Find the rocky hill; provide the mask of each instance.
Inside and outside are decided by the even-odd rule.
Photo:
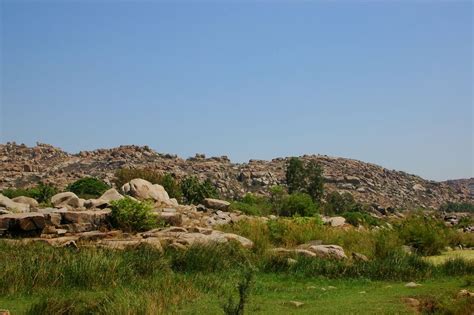
[[[175,155],[158,153],[146,146],[128,145],[110,149],[100,149],[92,151],[82,151],[76,154],[71,154],[48,144],[38,144],[34,147],[12,143],[0,144],[0,189],[12,187],[27,187],[41,181],[64,187],[69,183],[85,176],[94,176],[111,183],[116,169],[128,167],[146,167],[170,173],[179,178],[193,173],[203,179],[210,178],[224,197],[233,198],[241,196],[248,192],[266,193],[271,185],[284,184],[286,158],[277,158],[270,161],[254,160],[242,164],[232,163],[226,156],[206,158],[202,153],[186,160]],[[337,190],[350,192],[357,200],[374,204],[384,207],[405,208],[421,206],[435,208],[446,202],[472,201],[469,190],[446,182],[429,181],[417,176],[400,171],[389,170],[380,166],[351,159],[315,155],[305,156],[301,159],[314,159],[323,165],[327,191]]]

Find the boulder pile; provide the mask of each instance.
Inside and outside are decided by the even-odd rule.
[[[159,249],[169,246],[184,249],[194,244],[202,244],[236,242],[247,248],[254,246],[250,240],[234,234],[221,232],[213,229],[216,225],[232,223],[247,217],[237,213],[225,212],[230,204],[226,201],[214,199],[204,199],[204,205],[179,205],[176,199],[169,198],[168,194],[162,186],[152,184],[144,179],[133,179],[120,188],[121,194],[114,188],[108,189],[100,198],[85,200],[80,198],[72,192],[65,192],[54,195],[51,199],[52,207],[42,207],[33,199],[25,197],[18,197],[13,200],[0,194],[0,236],[9,237],[23,237],[28,241],[41,241],[56,246],[76,246],[82,242],[93,241],[97,246],[120,249],[145,243],[149,244]],[[156,217],[157,222],[161,222],[168,227],[152,230],[145,233],[129,234],[113,230],[110,223],[111,209],[111,202],[125,198],[125,196],[135,199],[153,201],[154,208],[152,212]]]
[[[240,164],[233,163],[225,156],[207,158],[203,153],[187,159],[180,158],[175,155],[158,153],[146,146],[122,146],[110,149],[101,149],[70,154],[48,144],[38,144],[34,148],[12,143],[0,144],[0,189],[12,187],[25,187],[33,185],[39,181],[56,185],[62,188],[78,179],[88,176],[97,177],[111,184],[116,170],[122,168],[149,168],[164,173],[170,173],[178,179],[190,175],[197,175],[201,180],[209,179],[216,185],[221,195],[226,198],[233,198],[242,196],[248,192],[268,193],[271,186],[285,183],[285,169],[288,158],[276,158],[270,161],[254,160]],[[325,186],[327,191],[350,192],[357,201],[372,204],[382,211],[392,208],[409,208],[416,207],[437,208],[448,201],[455,202],[473,201],[474,196],[467,186],[474,186],[474,179],[460,181],[438,182],[425,180],[418,176],[387,169],[380,166],[351,159],[332,157],[321,155],[305,155],[300,158],[306,161],[315,160],[324,167]],[[136,187],[123,187],[130,191],[132,195],[136,193]]]

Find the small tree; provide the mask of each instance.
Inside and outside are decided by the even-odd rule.
[[[286,173],[286,180],[288,188],[288,192],[291,194],[297,192],[305,193],[311,196],[314,202],[319,203],[324,193],[324,184],[323,169],[321,165],[314,160],[310,161],[305,164],[299,158],[293,157],[288,161]]]
[[[306,192],[310,195],[314,202],[320,202],[323,196],[324,192],[324,184],[323,169],[321,165],[313,160],[308,162],[305,168],[305,173],[307,176],[307,183]]]
[[[302,192],[305,187],[305,172],[303,163],[300,159],[296,157],[292,157],[288,162],[286,173],[286,180],[288,188],[288,191],[290,194],[296,192]]]

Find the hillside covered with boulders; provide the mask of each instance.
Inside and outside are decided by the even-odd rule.
[[[285,183],[285,171],[288,158],[276,158],[270,161],[260,160],[251,160],[247,163],[232,163],[227,156],[215,157],[207,157],[201,153],[186,160],[175,155],[158,153],[147,146],[126,145],[110,149],[100,149],[92,151],[82,151],[76,154],[71,154],[48,144],[38,144],[33,147],[12,143],[0,144],[0,189],[19,187],[29,187],[39,182],[49,183],[62,188],[78,179],[88,176],[97,177],[111,184],[117,170],[123,168],[148,168],[171,174],[178,179],[188,175],[196,175],[201,179],[210,179],[223,198],[239,198],[248,192],[267,193],[271,186]],[[314,159],[324,167],[325,191],[350,192],[357,201],[388,207],[404,209],[417,207],[436,208],[448,202],[468,202],[473,200],[467,187],[472,179],[454,185],[450,182],[440,182],[432,181],[400,171],[389,170],[380,166],[351,159],[318,155],[305,155],[300,158],[306,160]]]

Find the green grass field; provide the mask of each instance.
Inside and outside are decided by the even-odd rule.
[[[474,250],[455,250],[451,251],[444,252],[440,255],[438,255],[426,257],[427,260],[436,265],[442,264],[443,263],[450,259],[460,258],[471,261],[474,261]]]
[[[184,251],[168,249],[163,253],[150,246],[141,246],[120,251],[87,246],[78,249],[53,247],[38,243],[22,244],[0,241],[0,309],[8,309],[13,314],[37,315],[136,314],[243,314],[229,311],[229,298],[239,300],[238,288],[248,274],[253,278],[245,305],[245,314],[413,314],[420,310],[427,314],[474,314],[474,297],[457,297],[460,290],[474,291],[474,269],[473,250],[451,251],[438,256],[425,257],[403,253],[396,244],[390,246],[392,238],[384,239],[384,234],[378,234],[358,247],[374,248],[367,262],[350,259],[341,261],[298,256],[287,257],[273,254],[261,245],[249,251],[233,243],[193,246]],[[347,245],[364,242],[363,236],[352,232],[344,234],[327,231],[330,237],[341,237],[340,242]],[[416,309],[407,305],[405,298],[415,298],[420,304]],[[415,288],[406,288],[405,284],[412,281],[422,284]]]
[[[250,300],[247,309],[247,314],[414,314],[413,310],[404,303],[403,298],[408,297],[431,296],[440,298],[456,294],[462,288],[473,290],[473,285],[465,287],[465,282],[462,278],[450,279],[446,278],[421,282],[422,286],[415,288],[405,288],[405,282],[394,282],[359,280],[332,280],[320,278],[305,279],[280,275],[261,274],[256,277]],[[223,283],[214,288],[206,288],[200,284],[206,281],[216,283],[220,280],[219,276],[201,276],[188,277],[187,281],[193,281],[197,288],[181,299],[177,305],[170,305],[162,312],[172,314],[223,314],[221,306],[225,299],[222,293],[232,291],[232,283]],[[47,290],[40,294],[4,296],[0,300],[1,308],[9,309],[12,314],[26,314],[29,307],[40,300],[43,295],[79,297],[91,300],[107,292],[103,290],[86,292],[75,290]],[[296,307],[290,301],[296,301],[304,303],[301,307]],[[222,282],[230,280],[222,278]]]

